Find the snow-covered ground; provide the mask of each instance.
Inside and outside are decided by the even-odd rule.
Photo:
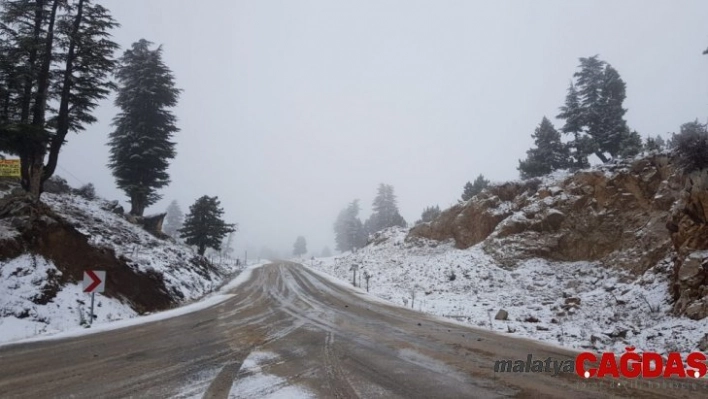
[[[87,236],[91,246],[109,248],[115,251],[116,257],[124,257],[129,260],[128,265],[134,269],[143,273],[154,272],[162,275],[168,288],[175,297],[181,297],[185,300],[197,299],[214,290],[223,281],[216,275],[207,275],[203,269],[194,266],[189,261],[195,254],[191,248],[180,244],[158,239],[140,227],[127,221],[123,217],[106,210],[110,202],[99,199],[90,201],[76,195],[43,194],[42,200],[61,216],[73,224],[78,231]]]
[[[676,351],[686,353],[697,350],[697,344],[708,330],[708,320],[697,321],[671,317],[667,279],[669,262],[661,263],[640,278],[634,278],[590,262],[552,262],[541,259],[526,260],[513,270],[502,269],[477,245],[465,250],[456,249],[452,244],[421,240],[417,244],[405,242],[407,229],[391,229],[385,232],[387,239],[383,243],[370,245],[356,252],[305,262],[308,266],[344,280],[352,281],[352,265],[359,265],[357,284],[366,289],[365,273],[370,273],[369,288],[371,294],[400,306],[412,306],[417,310],[467,323],[477,327],[529,338],[576,349],[613,350],[620,354],[628,344],[642,351],[657,351],[661,353]],[[508,312],[508,320],[495,320],[500,309]]]
[[[181,304],[188,304],[213,292],[225,283],[224,277],[235,272],[234,262],[224,262],[211,272],[189,261],[195,254],[191,248],[174,242],[158,239],[110,210],[110,203],[102,199],[89,200],[73,194],[57,194],[45,193],[41,199],[77,230],[86,236],[93,247],[113,249],[117,257],[126,259],[127,266],[140,273],[153,273],[161,276],[171,297]],[[59,332],[80,329],[90,318],[90,295],[83,293],[80,280],[61,285],[62,272],[52,261],[41,256],[27,253],[16,258],[0,261],[0,343],[6,343],[37,336],[53,335]],[[94,328],[118,320],[132,319],[138,315],[126,301],[96,294]],[[0,220],[0,240],[13,239],[18,233],[8,220]],[[0,192],[1,197],[8,192]]]
[[[84,293],[80,284],[69,284],[58,288],[55,278],[59,277],[61,273],[52,262],[41,257],[26,254],[6,262],[0,262],[0,343],[14,341],[32,336],[50,334],[78,327],[90,318],[90,295]],[[100,293],[96,298],[94,308],[96,324],[134,317],[138,314],[128,306],[115,299],[103,297]],[[58,294],[45,304],[38,304],[43,292],[59,288]]]
[[[40,258],[36,260],[37,267],[33,273],[22,276],[6,276],[1,273],[5,270],[12,272],[14,266],[19,266],[19,270],[27,270],[27,262],[32,262],[29,255],[22,255],[0,269],[0,309],[9,309],[13,306],[18,306],[22,309],[30,308],[34,314],[21,318],[12,315],[4,316],[0,315],[0,345],[12,343],[29,342],[52,339],[68,338],[128,327],[178,316],[208,308],[224,301],[232,296],[228,292],[248,280],[253,269],[262,266],[267,262],[255,263],[246,268],[235,278],[213,293],[193,303],[174,309],[140,316],[128,306],[113,298],[107,298],[97,293],[94,312],[96,317],[90,328],[81,327],[81,321],[89,319],[90,295],[82,292],[81,285],[72,284],[65,286],[53,300],[46,305],[36,305],[29,298],[37,292],[32,286],[37,282],[46,282],[43,276],[54,267],[50,262]],[[13,293],[12,297],[6,293]]]

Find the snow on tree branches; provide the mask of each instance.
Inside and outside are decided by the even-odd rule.
[[[132,215],[142,216],[146,208],[162,198],[156,190],[169,184],[170,180],[167,170],[169,166],[169,160],[175,157],[175,143],[170,140],[177,131],[176,118],[168,109],[176,106],[180,90],[175,87],[173,74],[162,60],[162,48],[150,49],[152,43],[143,39],[132,45],[130,50],[125,51],[116,74],[119,82],[118,94],[115,103],[121,112],[113,120],[114,131],[109,135],[111,151],[109,166],[112,170],[118,185],[130,199]]]
[[[187,244],[196,246],[199,255],[203,256],[207,248],[211,248],[217,251],[221,250],[221,243],[226,235],[237,230],[237,225],[225,223],[222,218],[223,210],[220,206],[220,202],[217,197],[202,196],[191,206],[189,213],[186,217],[182,228],[178,230],[181,236]]]

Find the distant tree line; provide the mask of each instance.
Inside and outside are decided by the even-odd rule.
[[[393,186],[381,183],[378,188],[376,195],[372,204],[372,214],[363,224],[358,216],[360,209],[359,200],[354,200],[345,208],[340,212],[334,224],[336,249],[340,251],[348,251],[363,247],[367,242],[369,234],[394,226],[406,227],[407,223],[399,212]]]

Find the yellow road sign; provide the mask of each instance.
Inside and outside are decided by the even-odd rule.
[[[9,160],[0,160],[0,177],[21,177],[20,166],[20,159],[11,159]]]

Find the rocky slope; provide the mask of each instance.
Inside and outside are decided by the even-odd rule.
[[[34,203],[18,193],[14,184],[0,182],[0,330],[4,331],[0,340],[24,337],[45,331],[75,327],[88,319],[87,308],[88,295],[82,293],[80,287],[84,269],[106,270],[107,276],[106,291],[98,296],[97,322],[108,321],[169,308],[201,297],[217,288],[232,271],[227,267],[217,266],[196,258],[190,248],[176,243],[158,234],[150,234],[115,211],[115,204],[100,199],[88,200],[73,194],[43,194],[41,203]],[[3,337],[12,327],[17,330],[8,337]]]
[[[534,258],[568,262],[581,261],[597,262],[603,267],[629,272],[632,277],[640,276],[663,261],[672,261],[674,270],[671,280],[675,314],[697,319],[708,317],[707,295],[708,235],[708,178],[706,172],[683,176],[673,166],[668,154],[655,154],[644,158],[606,165],[569,175],[557,174],[535,180],[493,186],[471,200],[448,209],[435,221],[412,228],[409,239],[417,237],[438,240],[452,239],[458,248],[466,248],[481,243],[486,253],[502,266],[512,269],[523,260]]]
[[[706,172],[685,176],[677,172],[668,154],[653,154],[643,158],[600,166],[574,173],[558,172],[540,179],[494,185],[470,200],[447,209],[433,222],[416,226],[410,230],[389,230],[375,234],[366,247],[356,252],[322,260],[313,267],[343,279],[352,280],[352,265],[357,265],[360,276],[370,275],[371,293],[400,305],[410,305],[415,298],[415,308],[494,330],[581,349],[624,351],[625,346],[635,346],[641,351],[672,352],[708,351],[708,315],[706,311],[706,266],[708,255],[708,201]]]

